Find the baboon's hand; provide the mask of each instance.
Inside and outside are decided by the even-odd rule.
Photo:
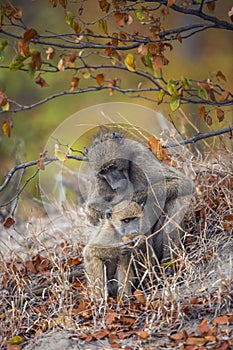
[[[123,243],[121,247],[121,253],[122,255],[129,254],[127,253],[134,251],[132,250],[140,249],[143,244],[145,241],[146,237],[143,235],[137,235],[137,236],[130,240],[127,240],[129,241]]]

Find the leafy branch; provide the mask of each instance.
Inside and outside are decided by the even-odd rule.
[[[46,29],[47,34],[40,33],[34,28],[28,28],[23,19],[22,10],[8,3],[2,6],[2,16],[0,26],[0,31],[6,39],[2,41],[0,48],[0,54],[3,61],[5,54],[5,48],[10,40],[17,40],[17,56],[13,58],[10,64],[0,66],[1,69],[27,72],[34,80],[34,82],[44,88],[49,86],[44,77],[62,71],[71,71],[73,76],[70,82],[70,90],[52,94],[40,101],[27,105],[18,102],[3,92],[0,95],[1,113],[11,112],[15,113],[34,108],[60,96],[84,93],[109,89],[110,96],[117,91],[129,97],[136,97],[152,101],[158,104],[163,103],[169,103],[172,111],[187,103],[214,106],[218,108],[232,105],[233,95],[222,86],[227,79],[221,71],[217,72],[215,77],[208,78],[198,81],[192,80],[187,77],[182,77],[178,80],[164,78],[164,73],[169,62],[166,56],[166,51],[174,50],[171,43],[177,41],[181,43],[192,36],[209,29],[233,30],[233,25],[229,22],[203,12],[204,4],[210,12],[214,10],[215,1],[195,1],[179,3],[173,0],[133,1],[114,2],[111,4],[106,0],[97,3],[103,15],[86,22],[83,12],[85,4],[80,4],[75,14],[69,8],[69,1],[61,1],[59,5],[66,9],[65,21],[71,31],[66,33],[56,33]],[[170,29],[164,28],[164,22],[171,12],[180,12],[187,16],[195,16],[202,21]],[[122,86],[128,82],[120,76],[113,79],[110,74],[114,71],[118,72],[125,71],[142,79],[137,87]],[[114,32],[110,32],[108,26],[113,23],[119,28]],[[88,86],[83,88],[77,88],[81,80],[85,80]],[[132,32],[127,29],[133,22],[136,29]],[[97,65],[93,63],[96,57],[103,62]],[[96,84],[94,87],[89,84],[89,79],[94,79]],[[57,60],[55,48],[61,52]],[[58,2],[52,1],[52,6],[56,7]],[[9,130],[11,125],[5,125]],[[156,93],[151,97],[150,92]],[[148,29],[145,34],[144,27]],[[203,115],[199,113],[203,119]]]

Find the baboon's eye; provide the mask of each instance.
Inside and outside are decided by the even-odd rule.
[[[115,132],[112,132],[112,139],[122,139],[122,137],[119,133]]]
[[[131,218],[126,218],[122,220],[124,223],[129,223],[131,220]]]
[[[99,174],[104,175],[108,174],[107,173],[115,171],[117,168],[115,165],[111,165],[103,169],[99,172]]]
[[[106,175],[106,174],[108,171],[108,169],[103,169],[98,173],[101,175]]]

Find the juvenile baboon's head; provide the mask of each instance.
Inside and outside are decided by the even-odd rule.
[[[112,226],[115,228],[120,235],[125,236],[130,235],[135,233],[139,235],[142,229],[141,225],[143,214],[143,212],[141,206],[137,203],[133,201],[130,202],[126,201],[122,201],[122,202],[118,204],[111,209],[106,211],[106,219],[110,221]]]

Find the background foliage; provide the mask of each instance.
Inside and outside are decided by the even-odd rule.
[[[232,44],[232,10],[227,1],[198,0],[129,1],[120,0],[82,1],[56,1],[28,2],[16,0],[1,4],[0,81],[0,120],[2,129],[0,139],[1,173],[2,177],[15,163],[38,158],[51,131],[71,114],[91,104],[116,101],[136,102],[156,110],[161,109],[165,116],[172,119],[178,129],[184,136],[231,126],[232,122]],[[176,113],[181,107],[184,112],[178,119]]]

